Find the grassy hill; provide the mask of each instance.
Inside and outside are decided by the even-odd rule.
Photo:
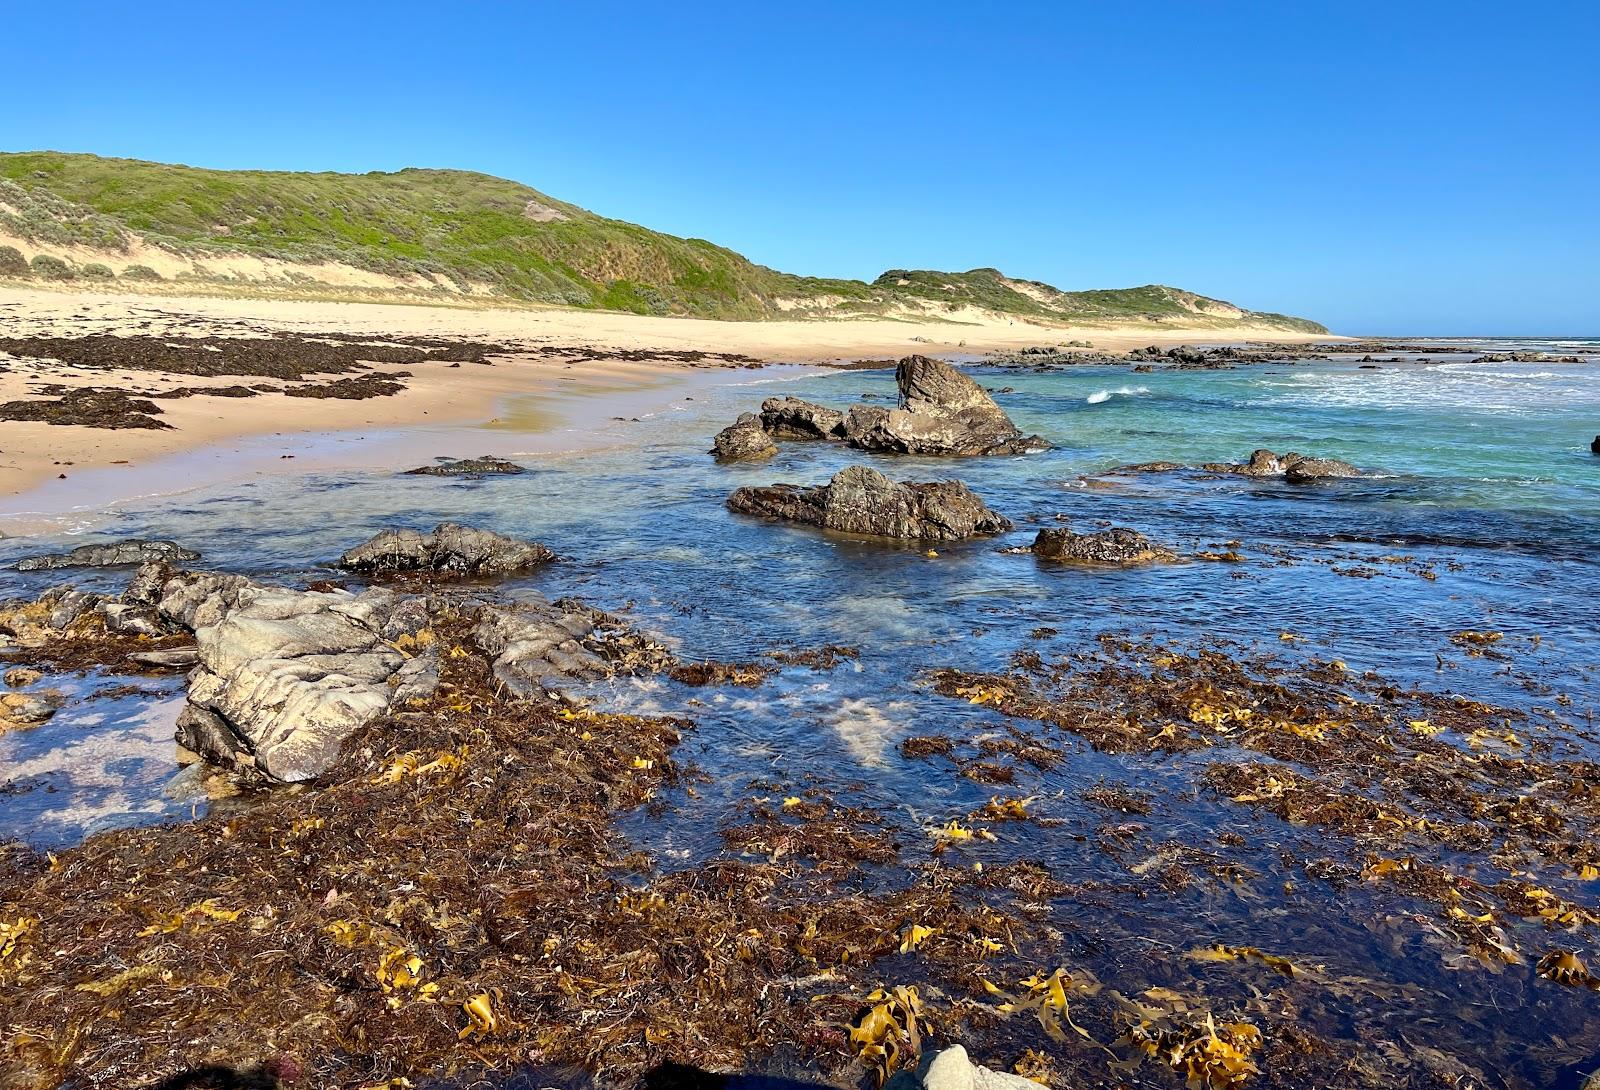
[[[413,294],[480,295],[636,312],[754,320],[784,314],[923,313],[943,316],[971,307],[1047,321],[1182,321],[1203,325],[1251,322],[1310,332],[1326,331],[1307,320],[1259,314],[1177,289],[1158,287],[1065,293],[1047,285],[1009,279],[991,268],[964,273],[892,270],[872,282],[800,277],[764,267],[706,240],[681,238],[596,214],[512,181],[465,171],[418,169],[360,174],[213,170],[79,154],[0,152],[0,233],[33,249],[33,258],[0,247],[0,276],[250,281],[314,287],[341,269],[368,275],[354,282]]]

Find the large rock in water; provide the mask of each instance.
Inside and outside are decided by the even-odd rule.
[[[493,677],[520,700],[556,696],[575,683],[604,678],[620,672],[658,671],[671,665],[672,658],[665,648],[639,635],[614,616],[568,600],[553,603],[536,596],[507,606],[484,606],[472,635],[476,645],[490,657]]]
[[[826,486],[810,487],[782,484],[766,487],[737,489],[727,500],[729,508],[737,512],[815,526],[831,530],[891,538],[921,540],[953,540],[1011,530],[1012,522],[991,510],[960,481],[897,483],[868,467],[854,466],[839,471]]]
[[[1325,479],[1361,476],[1361,471],[1352,464],[1334,459],[1310,457],[1294,452],[1279,455],[1268,449],[1255,450],[1245,463],[1204,463],[1199,468],[1205,472],[1223,473],[1255,478],[1282,477],[1293,483],[1309,483]]]
[[[1142,534],[1130,529],[1118,527],[1087,534],[1078,534],[1065,527],[1039,530],[1031,549],[1035,556],[1045,560],[1068,563],[1130,565],[1176,561],[1176,554],[1152,542]]]
[[[130,540],[115,543],[83,545],[65,553],[28,557],[18,561],[16,566],[19,571],[51,570],[78,567],[102,567],[140,564],[151,561],[185,561],[199,558],[199,553],[186,549],[174,542],[162,540]]]
[[[524,467],[514,462],[491,455],[484,455],[476,458],[462,459],[446,459],[434,464],[418,467],[404,472],[408,475],[440,476],[473,479],[496,475],[518,475],[526,472]]]
[[[922,356],[911,356],[901,360],[895,369],[902,405],[897,409],[859,405],[852,408],[843,425],[848,444],[864,450],[927,455],[983,455],[1032,453],[1048,449],[1050,444],[1038,436],[1025,437],[981,386],[948,363]]]
[[[344,553],[338,562],[341,567],[362,572],[430,572],[475,575],[503,574],[522,570],[557,559],[556,554],[541,544],[516,540],[494,532],[453,523],[442,523],[429,534],[407,529],[383,530],[367,542]]]
[[[1591,452],[1597,455],[1600,455],[1600,435],[1597,435],[1591,444]]]
[[[776,453],[778,448],[759,418],[749,412],[740,416],[735,423],[720,431],[714,439],[712,452],[721,460],[732,460],[768,457]]]

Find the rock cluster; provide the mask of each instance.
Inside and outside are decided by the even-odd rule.
[[[469,644],[491,660],[494,677],[517,699],[559,699],[569,686],[622,672],[658,671],[674,665],[671,654],[615,617],[572,601],[550,602],[536,596],[510,605],[486,604],[474,596],[406,593],[378,585],[364,590],[302,590],[266,585],[237,574],[181,570],[154,560],[140,567],[122,595],[102,595],[60,586],[34,600],[0,605],[0,633],[22,644],[41,645],[68,635],[92,641],[110,635],[167,637],[171,643],[126,656],[134,662],[163,667],[189,667],[187,703],[177,722],[178,743],[214,764],[289,783],[313,779],[334,765],[344,741],[384,713],[434,692],[439,680],[440,654],[432,626],[441,615],[464,613],[473,624]],[[408,565],[483,573],[514,570],[551,557],[548,550],[473,528],[446,524],[430,535],[390,530],[355,551],[352,566],[385,571]],[[0,720],[14,725],[46,719],[60,702],[47,693],[11,693],[0,697]],[[12,671],[7,683],[20,686],[38,680],[32,671]]]
[[[897,408],[860,404],[846,412],[791,397],[766,399],[758,416],[747,414],[717,436],[712,450],[721,458],[762,457],[774,452],[774,440],[837,440],[861,450],[922,455],[1003,455],[1033,453],[1048,449],[1050,444],[1037,435],[1025,437],[982,387],[948,363],[917,355],[901,359],[895,369],[900,402]]]
[[[735,512],[800,523],[836,531],[890,538],[918,540],[953,540],[1011,530],[1012,522],[988,508],[962,481],[897,483],[868,467],[854,466],[839,471],[826,486],[808,487],[786,484],[738,489],[728,498],[728,506]]]
[[[1265,448],[1255,450],[1244,463],[1211,462],[1192,467],[1184,464],[1164,461],[1121,466],[1111,472],[1120,474],[1172,472],[1194,468],[1207,473],[1234,475],[1260,479],[1281,477],[1292,483],[1313,483],[1328,479],[1357,477],[1363,474],[1356,466],[1340,460],[1307,456],[1292,451],[1279,455]]]
[[[495,532],[446,522],[426,534],[411,529],[385,529],[368,541],[344,553],[338,562],[342,568],[368,573],[425,572],[467,575],[495,575],[519,571],[556,560],[556,554],[541,544],[516,540]]]
[[[1141,533],[1127,528],[1117,527],[1091,533],[1078,534],[1065,527],[1040,529],[1031,547],[1026,550],[1045,560],[1069,563],[1123,565],[1134,565],[1175,561],[1179,558],[1174,552],[1152,542]]]
[[[83,545],[65,553],[34,556],[21,559],[16,566],[19,571],[54,570],[79,567],[103,567],[141,564],[150,561],[182,562],[197,559],[200,554],[171,541],[161,540],[128,540],[114,543]]]

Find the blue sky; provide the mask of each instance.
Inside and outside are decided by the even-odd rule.
[[[889,267],[967,268],[986,265],[1072,289],[1167,282],[1254,307],[1310,315],[1348,333],[1600,333],[1600,5],[1440,3],[1046,3],[704,4],[205,4],[174,0],[154,5],[51,3],[6,5],[12,74],[0,123],[0,148],[86,151],[207,166],[362,171],[411,165],[468,168],[514,178],[601,213],[719,242],[789,272],[870,278]]]

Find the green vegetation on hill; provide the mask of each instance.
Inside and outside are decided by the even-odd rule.
[[[1228,304],[1160,286],[1110,291],[1062,292],[1048,285],[1011,281],[992,268],[957,274],[891,271],[873,282],[800,277],[772,270],[705,240],[680,238],[601,216],[509,180],[471,172],[412,168],[364,174],[222,171],[79,154],[0,152],[0,231],[46,246],[81,246],[111,254],[129,252],[135,237],[204,266],[207,257],[245,254],[303,265],[334,262],[407,280],[417,289],[451,293],[483,290],[517,299],[636,312],[750,319],[786,314],[880,313],[908,305],[937,313],[967,306],[1048,320],[1204,319],[1231,325],[1241,314]],[[1244,312],[1250,320],[1314,332],[1324,329],[1308,321]]]

